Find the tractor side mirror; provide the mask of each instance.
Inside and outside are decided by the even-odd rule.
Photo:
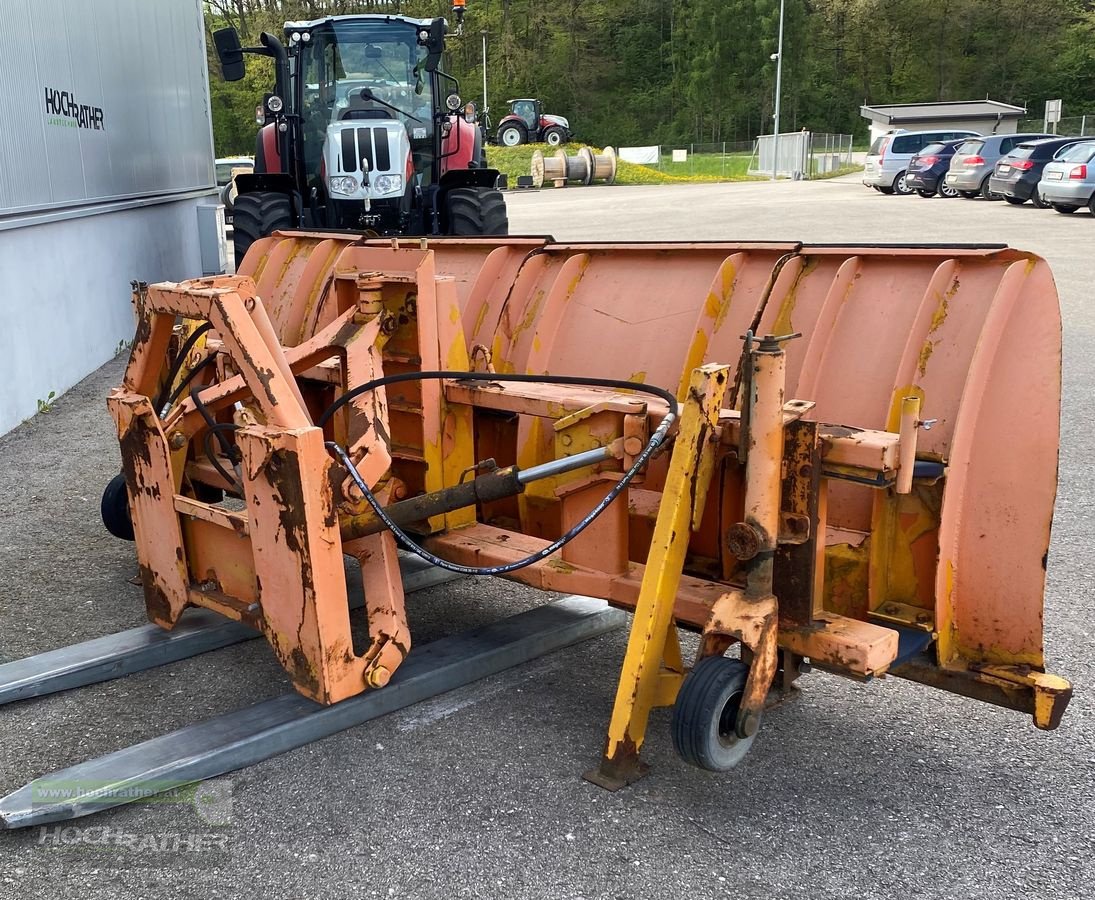
[[[240,81],[245,75],[245,62],[238,34],[234,26],[214,31],[213,38],[216,51],[221,65],[223,78],[228,82]]]
[[[447,28],[445,18],[435,18],[430,23],[428,30],[428,36],[425,44],[427,51],[427,56],[424,62],[424,68],[428,71],[436,71],[440,63],[441,57],[445,49],[445,35]]]

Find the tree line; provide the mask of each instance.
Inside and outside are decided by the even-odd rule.
[[[780,0],[468,0],[463,36],[450,36],[447,70],[460,79],[464,98],[482,101],[482,32],[487,31],[488,100],[496,123],[509,97],[541,97],[547,111],[568,117],[578,139],[600,145],[745,141],[772,129]],[[986,98],[1026,106],[1031,117],[1041,116],[1044,99],[1062,97],[1066,116],[1095,111],[1095,2],[1074,0],[785,0],[781,129],[865,134],[866,122],[858,115],[861,104]],[[357,13],[399,13],[413,17],[453,16],[447,0],[205,0],[207,30],[234,24],[246,46],[264,30],[281,36],[283,22]],[[210,80],[217,154],[254,152],[254,107],[272,81],[268,62],[251,56],[245,81],[226,85],[211,51]]]

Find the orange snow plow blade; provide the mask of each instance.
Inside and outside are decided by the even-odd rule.
[[[112,394],[149,616],[169,628],[190,604],[210,608],[261,629],[300,692],[327,704],[385,684],[410,649],[392,523],[438,558],[552,590],[591,594],[635,613],[604,757],[591,779],[612,788],[635,779],[649,710],[676,703],[674,740],[686,760],[717,769],[693,737],[700,678],[733,643],[744,651],[728,742],[748,749],[770,689],[785,688],[810,664],[858,679],[894,674],[1030,714],[1039,728],[1055,728],[1072,692],[1067,681],[1045,673],[1041,631],[1045,568],[1056,487],[1061,354],[1058,297],[1045,261],[1007,248],[814,246],[791,243],[558,243],[546,238],[364,240],[336,234],[283,233],[255,243],[235,276],[153,286],[137,297],[140,325],[124,384]],[[342,556],[362,565],[368,647],[354,649]],[[693,667],[681,660],[677,626],[703,636]],[[173,365],[179,341],[205,324],[188,357]],[[600,498],[620,484],[616,501],[599,510]]]

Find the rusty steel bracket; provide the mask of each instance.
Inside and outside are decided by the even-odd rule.
[[[933,657],[924,656],[914,658],[892,668],[890,674],[998,706],[1031,715],[1034,725],[1041,730],[1053,730],[1058,726],[1073,694],[1072,685],[1066,679],[1025,666],[990,665],[967,663],[963,666],[938,666]]]
[[[817,422],[801,420],[785,425],[780,522],[773,571],[773,593],[780,598],[780,621],[801,624],[809,623],[821,605],[823,586],[827,494],[821,482],[822,447],[818,435],[819,427]]]
[[[778,669],[778,616],[779,606],[774,596],[748,598],[742,591],[725,592],[714,604],[704,629],[696,661],[711,655],[722,655],[733,641],[738,641],[751,658],[750,668],[738,714],[736,729],[740,737],[747,738],[756,733],[763,710]]]
[[[394,539],[390,534],[371,534],[346,542],[340,532],[339,507],[350,499],[338,486],[337,474],[297,382],[297,373],[337,359],[338,376],[331,386],[343,390],[381,374],[380,348],[389,340],[394,314],[384,305],[383,278],[358,279],[359,296],[334,321],[295,348],[283,349],[250,277],[226,277],[154,286],[136,298],[141,321],[123,386],[113,392],[108,404],[117,423],[149,618],[165,628],[173,627],[187,606],[202,606],[262,631],[301,694],[331,704],[370,687],[383,687],[409,651],[410,641]],[[219,357],[240,373],[202,390],[202,409],[194,399],[180,402],[162,423],[148,398],[157,389],[176,315],[211,323],[220,344]],[[177,492],[205,470],[187,462],[185,447],[207,431],[209,418],[235,410],[234,440],[240,454],[244,512],[230,513]],[[348,413],[332,423],[333,431],[350,445],[362,476],[373,484],[384,482],[384,496],[401,484],[390,472],[391,456],[383,423],[388,417],[385,397],[380,393],[355,398]],[[361,656],[354,654],[342,557],[344,551],[357,556],[362,569],[371,644]],[[405,314],[414,298],[392,299]]]

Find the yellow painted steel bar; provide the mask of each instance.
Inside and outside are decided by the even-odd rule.
[[[643,775],[638,759],[649,714],[658,696],[668,632],[673,628],[673,610],[689,540],[693,508],[697,498],[706,493],[709,484],[700,484],[699,472],[706,471],[710,479],[711,467],[702,465],[703,457],[714,452],[709,438],[718,421],[719,411],[730,380],[730,367],[709,364],[692,372],[665,484],[615,700],[605,752],[600,766],[585,777],[605,787],[618,788]]]

